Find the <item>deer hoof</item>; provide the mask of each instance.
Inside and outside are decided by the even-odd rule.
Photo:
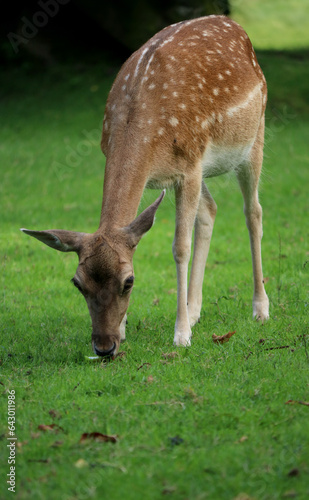
[[[189,335],[188,335],[181,333],[177,333],[176,331],[174,338],[174,345],[178,346],[182,346],[187,347],[191,345],[191,331]]]

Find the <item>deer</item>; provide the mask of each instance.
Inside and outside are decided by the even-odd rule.
[[[258,186],[263,160],[263,153],[267,84],[248,35],[237,23],[225,16],[211,15],[173,24],[158,32],[123,64],[109,92],[104,115],[101,148],[106,158],[101,215],[98,230],[92,234],[65,230],[22,231],[54,249],[64,252],[76,252],[80,261],[72,282],[83,295],[88,305],[92,323],[92,346],[95,353],[102,357],[115,356],[125,336],[127,312],[134,282],[133,256],[140,239],[153,225],[156,212],[164,197],[166,189],[174,189],[176,213],[175,232],[172,249],[177,275],[177,307],[174,338],[175,346],[190,346],[193,326],[201,319],[203,279],[217,208],[204,179],[232,172],[236,175],[244,200],[244,213],[250,241],[253,272],[253,318],[263,322],[269,318],[269,301],[264,288],[261,253],[262,225],[262,210],[258,196]],[[137,217],[139,206],[144,190],[148,188],[164,189],[158,198]],[[188,281],[188,271],[193,231],[194,245],[191,272]]]

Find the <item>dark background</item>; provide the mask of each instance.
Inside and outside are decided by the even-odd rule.
[[[154,34],[167,25],[183,20],[211,14],[230,14],[230,0],[115,0],[111,1],[97,0],[18,0],[11,2],[2,2],[1,9],[0,36],[1,34],[0,59],[2,65],[30,62],[49,66],[72,59],[82,61],[95,59],[99,57],[124,60]]]

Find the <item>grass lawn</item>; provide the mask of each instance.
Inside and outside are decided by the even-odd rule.
[[[239,189],[233,177],[211,179],[208,184],[219,208],[205,277],[202,322],[195,327],[191,348],[176,348],[172,345],[176,306],[176,273],[171,250],[174,227],[174,194],[169,192],[157,212],[156,224],[140,243],[134,259],[136,280],[129,310],[126,344],[121,345],[123,354],[110,363],[86,363],[84,357],[91,354],[91,325],[86,303],[69,282],[76,270],[77,256],[55,252],[19,232],[20,226],[35,229],[61,228],[91,232],[98,227],[101,203],[104,159],[98,145],[105,100],[114,76],[101,64],[84,67],[56,67],[41,75],[31,68],[11,69],[1,76],[3,91],[1,103],[2,124],[0,149],[1,159],[1,297],[0,388],[1,420],[0,435],[1,473],[0,498],[11,498],[6,479],[9,469],[7,409],[9,391],[15,390],[17,451],[15,498],[61,500],[105,499],[152,500],[167,497],[184,500],[270,500],[286,498],[306,499],[309,495],[309,380],[308,276],[309,266],[308,227],[308,169],[309,103],[308,99],[309,51],[299,49],[285,52],[266,51],[265,46],[257,53],[269,87],[264,169],[259,192],[264,214],[263,265],[271,318],[264,326],[251,320],[252,276],[250,251]],[[81,440],[82,434],[95,432],[117,437],[116,442]],[[212,333],[221,334],[237,331],[226,345],[213,344]],[[146,191],[139,210],[150,204],[159,192]]]

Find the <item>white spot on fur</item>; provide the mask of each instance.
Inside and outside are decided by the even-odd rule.
[[[160,135],[160,136],[164,134],[164,128],[160,128],[158,131],[158,135]]]
[[[178,92],[174,91],[173,94],[174,97],[178,97]]]
[[[221,80],[225,79],[224,78],[223,75],[219,73],[218,75],[218,79]]]
[[[146,75],[148,71],[149,68],[154,56],[154,54],[152,54],[150,58],[146,67],[145,74]]]
[[[182,109],[186,109],[186,104],[182,103],[181,102],[178,106]]]
[[[129,79],[130,75],[130,73],[125,76],[125,81],[127,81]]]
[[[219,93],[219,89],[218,88],[214,88],[213,90],[213,94],[217,96]]]
[[[229,77],[231,75],[231,71],[229,70],[225,70],[225,72]]]
[[[141,64],[142,60],[143,59],[145,54],[148,52],[149,48],[147,46],[143,51],[138,61],[135,69],[134,76],[136,77],[138,73],[140,64]]]
[[[163,84],[163,89],[167,90],[166,89],[168,88],[168,84],[166,83]]]
[[[143,103],[142,105],[142,109],[146,109],[146,103]]]
[[[170,118],[169,122],[173,127],[174,125],[174,127],[178,125],[179,122],[177,118],[173,116],[173,117]]]
[[[150,90],[154,89],[156,86],[154,83],[151,83],[148,88]]]

